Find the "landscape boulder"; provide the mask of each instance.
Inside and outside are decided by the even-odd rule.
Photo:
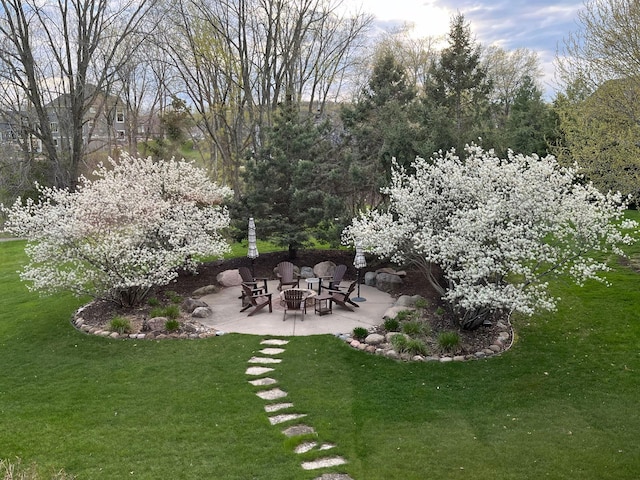
[[[390,273],[386,273],[378,273],[376,277],[376,287],[380,290],[389,293],[399,290],[402,287],[403,283],[402,279],[398,275]]]
[[[333,261],[325,261],[317,264],[313,267],[314,276],[321,278],[322,277],[332,277],[335,271],[336,265]]]
[[[196,308],[201,307],[208,307],[207,303],[203,301],[192,298],[189,297],[184,300],[182,304],[182,309],[188,313],[193,313]]]
[[[376,285],[376,281],[377,273],[375,272],[366,272],[364,276],[364,283],[365,285],[375,287]]]
[[[226,270],[221,272],[217,275],[216,280],[221,286],[225,287],[238,286],[242,284],[242,279],[237,268],[232,270]]]

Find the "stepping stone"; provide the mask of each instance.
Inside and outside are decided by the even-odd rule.
[[[278,388],[273,388],[275,389],[261,391],[256,393],[257,396],[263,399],[268,400],[272,400],[285,397],[288,395],[287,392],[285,392]]]
[[[266,345],[273,345],[280,346],[288,344],[289,342],[288,340],[272,339],[268,339],[261,341],[261,344]]]
[[[253,375],[255,376],[274,371],[274,369],[273,368],[265,367],[250,367],[244,372],[248,375]]]
[[[275,425],[289,421],[294,420],[305,417],[308,415],[306,414],[280,414],[282,415],[278,415],[270,417],[269,418],[271,425]]]
[[[317,446],[317,442],[304,442],[300,444],[294,449],[294,453],[300,454],[305,453],[310,451]]]
[[[299,454],[308,452],[314,449],[318,445],[317,442],[303,442],[295,448],[294,452]],[[317,449],[320,451],[324,451],[329,450],[336,447],[332,444],[323,444]]]
[[[266,348],[259,351],[259,352],[265,355],[277,355],[282,353],[285,352],[285,349],[279,348]]]
[[[303,462],[301,465],[303,469],[308,470],[312,470],[346,464],[347,462],[344,458],[340,457],[327,457],[325,458],[321,458],[313,461],[307,462]]]
[[[249,383],[255,386],[259,386],[270,385],[277,383],[277,380],[267,377],[266,378],[262,378],[254,380],[249,381]]]
[[[346,474],[332,473],[326,473],[319,477],[317,477],[313,480],[354,480],[350,476]]]
[[[251,357],[248,362],[249,363],[264,364],[268,364],[281,363],[282,361],[283,360],[274,358],[258,357]]]
[[[281,410],[293,407],[294,403],[277,403],[275,404],[269,404],[264,407],[265,411],[269,413],[275,412]]]
[[[315,433],[315,428],[305,425],[297,425],[295,426],[291,426],[281,432],[288,437],[292,437],[302,435]]]

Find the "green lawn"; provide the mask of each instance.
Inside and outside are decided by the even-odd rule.
[[[356,480],[421,479],[636,479],[640,470],[640,417],[637,404],[640,397],[640,276],[621,266],[609,276],[613,287],[592,283],[582,289],[558,282],[554,291],[563,298],[557,313],[516,320],[518,339],[513,349],[500,357],[461,364],[401,363],[355,351],[331,336],[292,338],[273,376],[318,433],[319,440],[332,442],[350,463],[332,470],[346,472]],[[313,454],[296,455],[278,427],[269,425],[262,400],[255,396],[244,372],[262,337],[231,335],[196,341],[118,341],[79,334],[69,324],[70,315],[83,302],[66,295],[44,298],[29,293],[15,274],[25,260],[22,242],[0,243],[0,359],[0,458],[20,458],[27,464],[34,462],[45,472],[62,468],[81,479],[311,479],[321,474],[302,470],[300,461],[315,458]]]

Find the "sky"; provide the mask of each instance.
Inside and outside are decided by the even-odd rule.
[[[557,49],[562,47],[563,38],[578,30],[577,13],[585,4],[580,0],[424,0],[345,0],[345,7],[355,8],[374,15],[376,27],[389,30],[407,23],[414,24],[414,36],[421,37],[446,35],[449,31],[451,17],[458,12],[462,13],[469,24],[476,41],[486,46],[497,45],[507,51],[524,48],[537,52],[544,75],[541,82],[546,98],[551,99],[554,95],[557,85],[554,79],[554,60]]]

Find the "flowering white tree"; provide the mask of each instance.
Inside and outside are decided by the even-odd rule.
[[[620,245],[632,243],[633,237],[624,230],[637,229],[637,223],[622,218],[628,202],[618,194],[602,194],[590,184],[581,183],[574,168],[561,168],[553,156],[542,158],[509,154],[508,159],[501,159],[477,146],[467,146],[467,159],[460,159],[453,151],[435,156],[429,161],[418,157],[413,164],[415,175],[395,165],[390,186],[382,191],[390,197],[388,210],[362,213],[343,231],[343,243],[350,244],[359,239],[366,250],[381,257],[417,265],[446,302],[450,304],[464,328],[475,328],[496,311],[514,311],[531,314],[538,309],[554,309],[557,300],[548,293],[546,279],[551,275],[566,274],[579,284],[588,279],[602,280],[598,273],[609,269],[603,261],[589,255],[594,252],[613,252],[621,255]]]
[[[29,239],[26,250],[30,260],[21,273],[22,280],[30,282],[29,288],[50,293],[69,289],[80,296],[86,294],[127,306],[138,304],[154,286],[165,285],[177,277],[180,268],[194,271],[201,257],[222,255],[229,248],[219,231],[229,225],[229,215],[222,203],[231,194],[230,190],[211,182],[204,171],[185,161],[154,161],[122,154],[118,162],[110,159],[109,166],[101,164],[94,173],[95,181],[81,176],[76,190],[39,187],[40,201],[18,199],[10,208],[0,206],[7,217],[4,229],[12,234]]]

